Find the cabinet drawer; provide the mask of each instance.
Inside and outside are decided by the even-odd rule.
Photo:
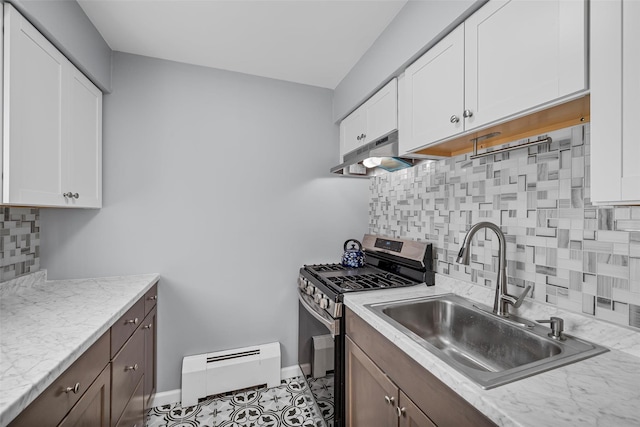
[[[110,333],[108,331],[62,374],[33,402],[11,423],[9,427],[17,427],[21,426],[28,427],[37,426],[41,427],[56,426],[83,395],[109,362],[109,349]]]
[[[133,395],[132,395],[125,408],[120,419],[116,425],[116,427],[144,427],[144,413],[143,390],[143,379],[138,384]]]
[[[81,427],[85,426],[98,427],[109,427],[110,380],[111,373],[109,364],[107,366],[83,396],[59,425],[58,427]]]
[[[157,293],[157,284],[156,284],[148,291],[147,292],[144,297],[144,312],[145,316],[149,314],[149,313],[156,305],[158,296]]]
[[[112,361],[112,386],[111,419],[113,425],[119,420],[122,413],[137,387],[143,375],[144,365],[144,330],[139,328]]]
[[[111,327],[111,357],[114,357],[118,352],[122,346],[133,333],[144,318],[144,298],[141,298]]]

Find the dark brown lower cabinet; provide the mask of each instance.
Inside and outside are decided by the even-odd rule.
[[[400,399],[399,400],[398,408],[400,408],[399,421],[399,427],[435,427],[435,425],[417,406],[404,392],[400,391],[399,394]]]
[[[123,317],[117,324],[119,326],[118,341],[112,340],[112,379],[111,402],[111,427],[127,426],[131,427],[136,425],[142,427],[142,415],[150,403],[155,392],[157,347],[156,343],[157,325],[157,285],[154,285]],[[114,349],[114,342],[122,346]],[[135,325],[133,329],[128,329],[128,325]]]
[[[452,426],[461,427],[485,427],[496,426],[492,421],[425,369],[357,315],[347,309],[346,314],[346,427],[433,427],[437,426],[444,427]]]
[[[156,390],[157,352],[157,283],[142,297],[100,338],[24,410],[10,423],[8,427],[121,427],[143,427],[144,413],[151,401]]]
[[[116,427],[144,427],[144,407],[143,386],[144,379],[141,378],[133,394],[128,402]]]
[[[23,411],[10,423],[9,427],[56,427],[71,410],[80,403],[83,397],[99,379],[104,377],[105,367],[109,367],[109,353],[110,331],[108,331],[101,337],[46,389]],[[107,409],[110,396],[107,392]]]
[[[57,427],[109,427],[110,399],[110,388],[111,376],[110,365],[107,366],[85,393],[83,395],[78,402]]]
[[[143,386],[144,404],[145,410],[149,409],[151,404],[151,399],[155,393],[156,389],[157,375],[156,369],[157,359],[157,308],[154,307],[146,317],[142,326],[144,333],[144,382]]]
[[[371,360],[363,351],[348,338],[346,338],[346,425],[350,427],[390,427],[395,426],[436,427],[431,421]]]
[[[144,331],[139,327],[131,338],[125,344],[112,361],[112,387],[111,410],[111,424],[114,426],[120,421],[126,408],[133,396],[143,378],[144,370]]]

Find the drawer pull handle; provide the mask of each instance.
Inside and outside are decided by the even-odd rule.
[[[148,297],[148,300],[153,301],[157,300],[157,295],[153,295],[153,296]]]
[[[395,398],[394,397],[390,397],[386,395],[384,397],[385,402],[389,405],[392,405],[395,400]]]
[[[139,320],[136,316],[136,318],[124,321],[125,325],[128,324],[134,324],[134,325],[138,323]]]
[[[152,327],[152,323],[151,323],[147,325],[145,325],[144,324],[143,329],[151,329]]]
[[[134,364],[133,366],[125,366],[124,370],[127,371],[136,371],[138,368],[138,364]]]
[[[64,391],[67,393],[74,392],[72,393],[77,394],[80,388],[80,383],[78,382],[72,387],[66,387]]]
[[[404,416],[406,412],[406,408],[404,408],[396,407],[397,415],[399,418]]]

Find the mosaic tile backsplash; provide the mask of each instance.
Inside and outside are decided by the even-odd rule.
[[[438,272],[484,286],[495,287],[498,259],[498,240],[491,230],[481,230],[474,239],[469,267],[454,262],[462,240],[472,224],[482,221],[489,221],[499,225],[506,236],[508,284],[521,288],[532,285],[531,298],[616,323],[640,329],[640,206],[625,207],[593,206],[590,201],[590,162],[589,125],[585,124],[549,133],[552,142],[473,159],[467,154],[437,161],[421,163],[411,168],[373,178],[370,185],[369,232],[379,234],[433,242]],[[510,293],[517,294],[523,290],[511,287]],[[528,140],[519,140],[510,145],[519,144]]]
[[[39,209],[34,208],[0,207],[0,283],[26,274],[38,271],[40,267],[39,256],[40,234]]]

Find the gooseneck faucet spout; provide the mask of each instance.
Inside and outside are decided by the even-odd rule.
[[[499,244],[498,259],[498,274],[496,282],[496,290],[494,302],[493,312],[499,316],[504,317],[509,317],[508,304],[513,305],[516,309],[520,306],[531,288],[531,286],[527,286],[524,292],[517,298],[508,294],[507,289],[506,264],[506,240],[502,231],[496,224],[489,222],[479,222],[471,227],[465,236],[457,257],[457,262],[465,265],[469,265],[470,259],[470,248],[473,237],[480,229],[487,228],[492,230],[497,235]]]

